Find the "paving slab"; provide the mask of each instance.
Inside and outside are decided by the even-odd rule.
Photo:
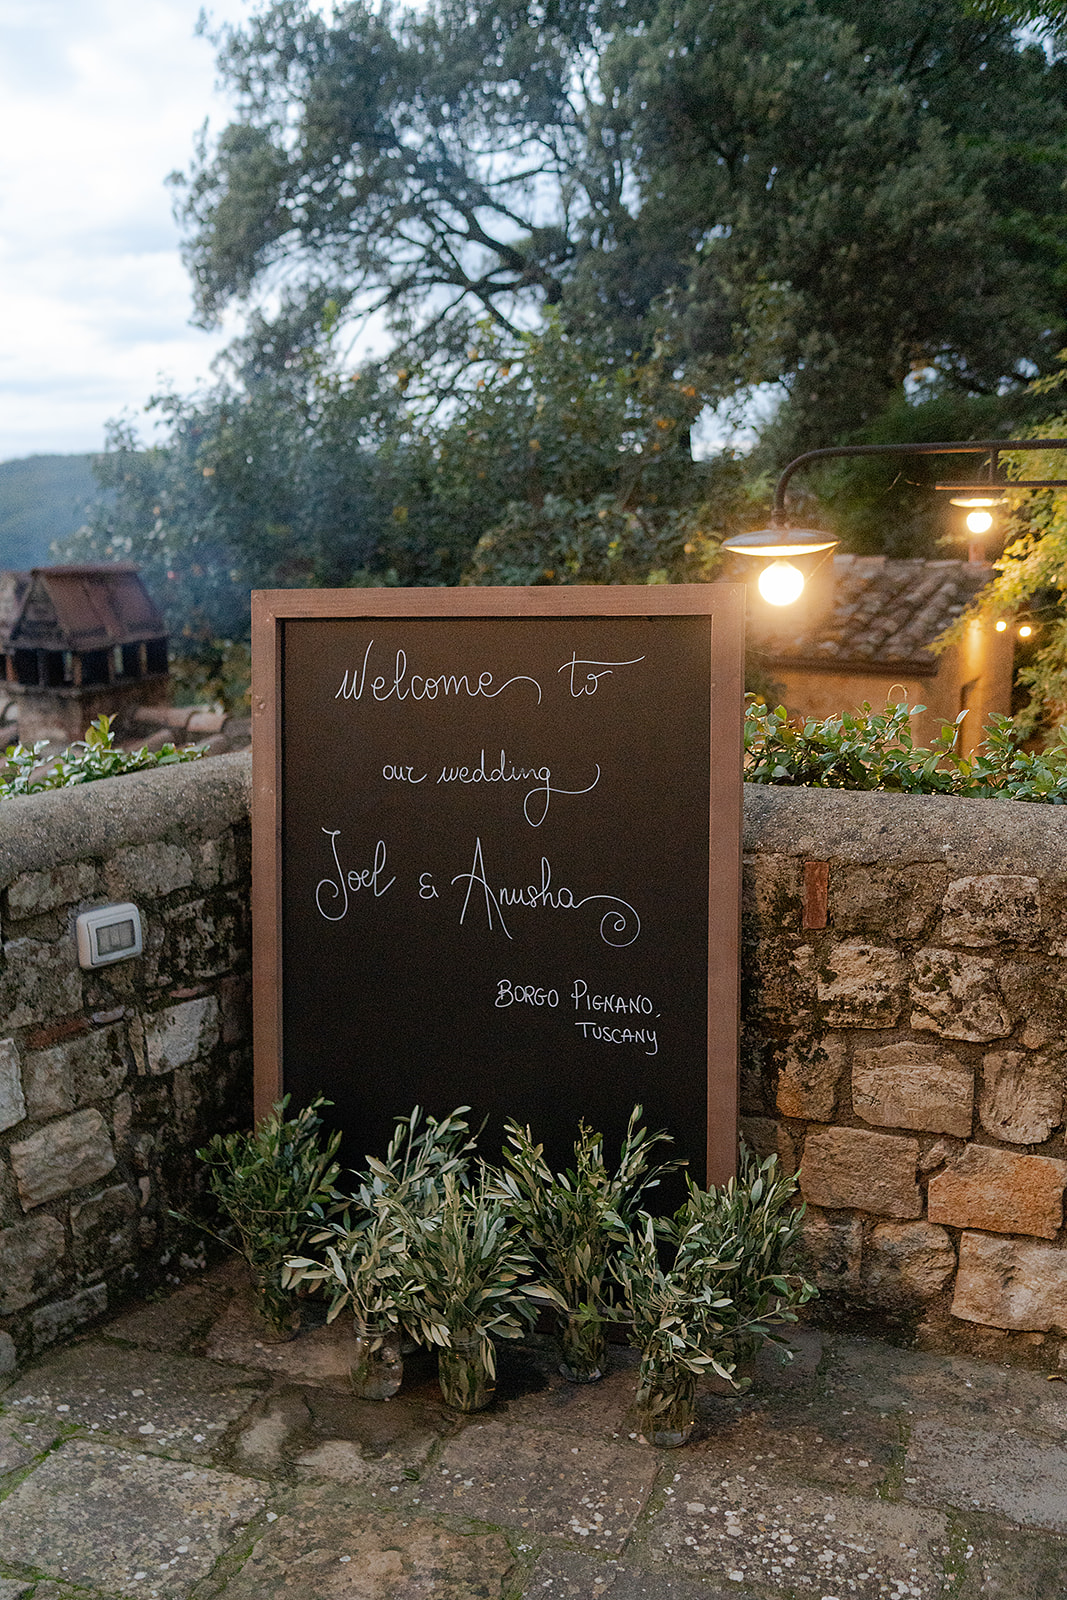
[[[1067,1533],[1067,1446],[1037,1442],[1005,1429],[993,1430],[953,1425],[918,1417],[913,1425],[904,1468],[903,1494],[908,1499],[966,1509],[975,1508],[997,1512],[1020,1526]]]
[[[510,1427],[493,1418],[471,1423],[448,1444],[413,1492],[424,1514],[428,1510],[467,1516],[543,1536],[558,1537],[596,1549],[619,1551],[634,1528],[660,1469],[660,1458],[648,1447],[576,1437],[573,1433]]]
[[[164,1297],[137,1305],[107,1323],[107,1335],[150,1348],[189,1354],[201,1354],[207,1336],[223,1314],[234,1292],[235,1284],[217,1273],[187,1284]]]
[[[729,1595],[723,1589],[687,1575],[673,1575],[634,1567],[613,1559],[599,1561],[582,1553],[551,1549],[540,1556],[523,1591],[523,1600],[601,1600],[601,1596],[610,1596],[610,1600],[751,1600],[751,1596],[731,1584]]]
[[[59,1434],[59,1430],[49,1421],[9,1415],[0,1419],[0,1477],[28,1465],[49,1448]],[[0,1589],[0,1600],[4,1599]]]
[[[310,1386],[285,1385],[262,1398],[233,1444],[233,1461],[238,1467],[259,1473],[294,1471],[299,1475],[372,1483],[404,1481],[405,1472],[417,1472],[435,1442],[456,1425],[439,1404],[435,1409],[397,1397],[387,1402],[372,1402]]]
[[[808,1402],[788,1397],[781,1401],[731,1402],[713,1400],[702,1407],[702,1433],[684,1459],[700,1460],[708,1470],[722,1475],[739,1469],[755,1475],[765,1472],[785,1474],[803,1482],[836,1485],[853,1489],[875,1490],[899,1461],[901,1430],[895,1417],[864,1414],[858,1427],[854,1411],[843,1412],[831,1397]]]
[[[403,1517],[370,1510],[332,1490],[313,1493],[282,1515],[256,1544],[241,1570],[225,1587],[225,1600],[355,1600],[501,1600],[509,1593],[517,1562],[503,1534],[490,1530],[459,1531],[441,1526],[421,1515]]]
[[[3,1403],[14,1417],[35,1415],[136,1441],[141,1449],[181,1455],[190,1460],[208,1460],[225,1430],[255,1402],[260,1388],[255,1374],[196,1358],[177,1358],[171,1353],[134,1349],[100,1340],[75,1344],[35,1366],[6,1391]]]
[[[266,1503],[263,1486],[232,1474],[126,1451],[91,1440],[70,1439],[22,1482],[4,1502],[0,1524],[0,1560],[47,1574],[51,1578],[146,1600],[182,1600]]]
[[[930,1600],[946,1592],[942,1574],[949,1551],[948,1520],[938,1512],[811,1488],[759,1472],[724,1475],[695,1463],[681,1467],[674,1493],[653,1520],[648,1551],[654,1557],[698,1570],[700,1575],[726,1585],[750,1586],[761,1592],[810,1595],[819,1600]]]
[[[204,1338],[204,1355],[220,1362],[261,1369],[294,1381],[319,1382],[342,1386],[348,1385],[354,1358],[354,1337],[351,1318],[342,1315],[333,1324],[325,1325],[318,1307],[308,1313],[307,1319],[296,1338],[288,1340],[272,1339],[260,1315],[251,1287],[244,1281],[238,1282],[217,1319]]]
[[[950,1568],[958,1577],[958,1590],[951,1591],[954,1600],[1062,1600],[1067,1593],[1067,1542],[1061,1539],[1001,1529],[991,1529],[988,1523],[964,1518],[954,1530],[954,1548]]]

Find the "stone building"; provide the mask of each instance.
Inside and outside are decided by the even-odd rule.
[[[20,740],[27,745],[42,739],[65,745],[83,737],[87,726],[103,713],[117,717],[120,731],[136,707],[162,705],[170,698],[166,624],[131,563],[45,567],[0,574],[0,666],[9,703],[14,701]]]
[[[973,750],[991,713],[1010,713],[1014,633],[1010,628],[998,633],[990,621],[970,622],[962,641],[935,655],[933,642],[958,618],[992,576],[992,567],[982,562],[837,555],[813,574],[799,603],[783,608],[769,606],[758,593],[751,570],[729,572],[730,578],[749,578],[748,635],[768,676],[780,687],[782,701],[798,715],[823,718],[858,708],[865,700],[879,710],[889,701],[924,705],[927,709],[913,724],[918,743],[927,744],[964,709],[969,712],[959,739],[964,752]]]

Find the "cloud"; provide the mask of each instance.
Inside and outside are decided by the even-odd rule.
[[[226,120],[229,107],[216,88],[212,45],[194,32],[201,0],[0,0],[5,45],[0,68],[0,274],[5,334],[0,345],[0,460],[37,452],[100,449],[106,418],[142,405],[165,378],[184,391],[203,378],[226,336],[190,328],[192,302],[165,178],[189,163],[195,131],[208,116],[216,127]],[[249,12],[244,0],[215,0],[209,8],[216,22],[238,21]]]

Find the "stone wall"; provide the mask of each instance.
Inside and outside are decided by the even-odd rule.
[[[1063,1228],[1067,1157],[1063,1133],[1067,1084],[1067,812],[1055,807],[1004,802],[752,787],[746,789],[743,1104],[749,1140],[798,1169],[808,1207],[807,1244],[820,1287],[832,1298],[880,1313],[1041,1333],[1067,1327],[1067,1236]]]
[[[188,1206],[195,1194],[195,1150],[217,1128],[249,1120],[251,1103],[248,757],[236,755],[3,802],[0,817],[0,1371],[63,1336],[133,1289],[150,1287],[175,1265],[170,1255],[178,1232],[168,1211]],[[73,922],[81,910],[126,899],[139,905],[146,946],[142,957],[86,972],[78,964]]]
[[[743,1127],[750,1141],[798,1169],[809,1208],[805,1242],[823,1293],[856,1311],[1028,1331],[1067,1330],[1067,1236],[1064,1231],[1067,980],[1067,809],[1019,804],[749,787],[745,800]],[[235,755],[0,804],[0,1367],[41,1348],[175,1268],[173,1210],[195,1199],[196,1149],[216,1130],[250,1120],[248,755]],[[145,956],[91,973],[78,968],[73,928],[79,910],[125,898],[138,903],[145,923]]]

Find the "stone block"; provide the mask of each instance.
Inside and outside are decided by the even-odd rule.
[[[899,953],[891,947],[871,945],[861,941],[845,940],[833,943],[818,979],[817,997],[823,1008],[823,1018],[830,1026],[880,1028],[894,1026],[900,1014],[904,979],[903,964]]]
[[[863,1232],[861,1219],[848,1213],[826,1213],[810,1207],[805,1214],[798,1250],[798,1256],[806,1271],[824,1293],[852,1293],[859,1287]]]
[[[815,985],[812,947],[807,944],[796,946],[790,940],[765,938],[758,941],[746,966],[746,1004],[761,1014],[781,1013],[793,1019],[814,1001]]]
[[[55,942],[26,938],[11,940],[4,945],[5,969],[0,980],[0,1015],[9,1029],[31,1026],[45,1019],[67,1016],[80,1010],[82,1003],[82,980],[73,939],[68,937]]]
[[[219,1041],[219,1011],[217,999],[213,994],[178,1003],[143,1018],[143,1064],[148,1074],[161,1075],[194,1061],[203,1060]]]
[[[103,1283],[97,1283],[68,1298],[42,1306],[32,1316],[34,1351],[39,1351],[69,1336],[86,1323],[105,1313],[107,1309],[107,1286]]]
[[[915,975],[911,985],[911,1027],[916,1030],[933,1032],[948,1038],[977,1042],[1003,1037],[1011,1031],[1012,1019],[997,986],[995,960],[943,949],[927,948],[918,952],[915,959]]]
[[[941,863],[903,866],[896,864],[862,866],[851,864],[834,866],[830,876],[829,908],[831,925],[840,933],[853,932],[876,934],[892,939],[920,940],[937,915],[947,880],[947,871]]]
[[[554,1429],[504,1425],[489,1419],[473,1421],[448,1443],[419,1488],[422,1509],[497,1525],[505,1523],[521,1528],[524,1535],[566,1540],[594,1550],[619,1551],[631,1536],[657,1476],[658,1464],[651,1450],[638,1451],[624,1439],[618,1442]]]
[[[672,1491],[652,1517],[647,1533],[648,1549],[662,1583],[648,1594],[670,1597],[677,1568],[687,1569],[710,1585],[708,1600],[723,1600],[730,1592],[745,1600],[757,1595],[822,1600],[901,1600],[945,1594],[943,1573],[951,1539],[947,1518],[941,1512],[799,1482],[777,1471],[773,1461],[763,1461],[747,1472],[702,1458],[701,1452],[679,1453]]]
[[[232,832],[228,831],[217,837],[203,841],[195,853],[196,882],[200,888],[209,889],[232,883],[237,876],[237,864],[236,851]]]
[[[226,1585],[227,1600],[385,1600],[500,1600],[515,1593],[516,1560],[503,1532],[464,1524],[457,1528],[445,1527],[416,1511],[400,1521],[364,1504],[357,1495],[341,1496],[330,1491],[303,1493],[254,1545],[245,1563]]]
[[[900,1223],[879,1223],[872,1231],[864,1251],[862,1271],[862,1285],[867,1298],[889,1310],[906,1311],[937,1297],[956,1269],[956,1257],[950,1236],[940,1227],[920,1221]]]
[[[857,1049],[852,1075],[853,1110],[867,1122],[882,1127],[897,1127],[967,1136],[972,1132],[974,1073],[951,1053],[931,1044],[907,1041],[878,1048]]]
[[[1008,1329],[1046,1332],[1054,1328],[1067,1333],[1067,1251],[1038,1244],[966,1232],[961,1237],[952,1314],[962,1320]]]
[[[80,1268],[102,1270],[130,1262],[136,1253],[136,1220],[138,1211],[137,1198],[126,1184],[111,1186],[71,1209],[71,1224],[74,1257]]]
[[[939,938],[945,945],[977,947],[994,945],[1004,941],[1030,943],[1040,934],[1041,910],[1039,880],[1035,877],[1010,874],[990,874],[955,879],[949,885],[943,900],[943,913]]]
[[[920,1216],[923,1201],[916,1179],[919,1145],[917,1140],[847,1128],[832,1127],[807,1133],[800,1170],[802,1196],[812,1204],[828,1209],[855,1208],[878,1215],[908,1219]]]
[[[934,1176],[929,1183],[928,1212],[931,1222],[992,1232],[1029,1234],[1053,1239],[1063,1222],[1063,1192],[1067,1182],[1067,1162],[971,1144],[965,1147],[958,1160]]]
[[[154,900],[190,885],[194,882],[193,865],[188,851],[180,846],[164,843],[152,843],[121,849],[114,854],[106,869],[107,890],[117,899],[141,899]]]
[[[9,1153],[23,1209],[27,1211],[44,1202],[102,1178],[115,1167],[115,1156],[103,1117],[96,1109],[79,1112],[51,1123],[22,1141],[11,1145]]]
[[[27,1055],[23,1074],[29,1115],[39,1120],[64,1114],[94,1101],[111,1100],[124,1085],[131,1063],[125,1029],[118,1023],[72,1039],[45,1050]]]
[[[743,871],[743,915],[752,917],[761,931],[794,932],[800,929],[803,900],[802,864],[793,856],[758,855],[745,860]]]
[[[0,1132],[17,1125],[27,1114],[20,1069],[18,1048],[12,1039],[2,1039],[0,1043]]]
[[[824,1032],[805,1042],[795,1039],[786,1049],[778,1077],[777,1094],[777,1109],[783,1116],[829,1121],[833,1115],[838,1085],[844,1069],[847,1051],[847,1035]]]
[[[1025,1051],[990,1052],[983,1059],[979,1110],[982,1127],[994,1137],[1007,1143],[1029,1145],[1044,1143],[1064,1119],[1064,1068],[1062,1062]]]
[[[33,871],[21,874],[8,887],[8,911],[12,921],[46,913],[64,905],[73,903],[92,895],[96,887],[96,867],[91,861],[76,861],[43,871]]]
[[[180,983],[196,983],[231,972],[238,961],[235,917],[229,912],[216,916],[205,901],[198,900],[175,907],[162,914],[162,942],[153,957],[149,983],[168,987]]]
[[[73,1439],[48,1457],[6,1498],[0,1537],[0,1559],[37,1572],[61,1577],[67,1584],[127,1597],[141,1594],[161,1600],[184,1600],[199,1581],[204,1580],[265,1502],[265,1488],[237,1475],[149,1457],[140,1459],[126,1451],[88,1439]],[[269,1584],[258,1591],[260,1597],[270,1592]],[[330,1552],[335,1571],[338,1559]]]
[[[9,1315],[33,1303],[49,1291],[66,1248],[65,1231],[61,1223],[50,1215],[42,1215],[0,1231],[0,1315]]]

